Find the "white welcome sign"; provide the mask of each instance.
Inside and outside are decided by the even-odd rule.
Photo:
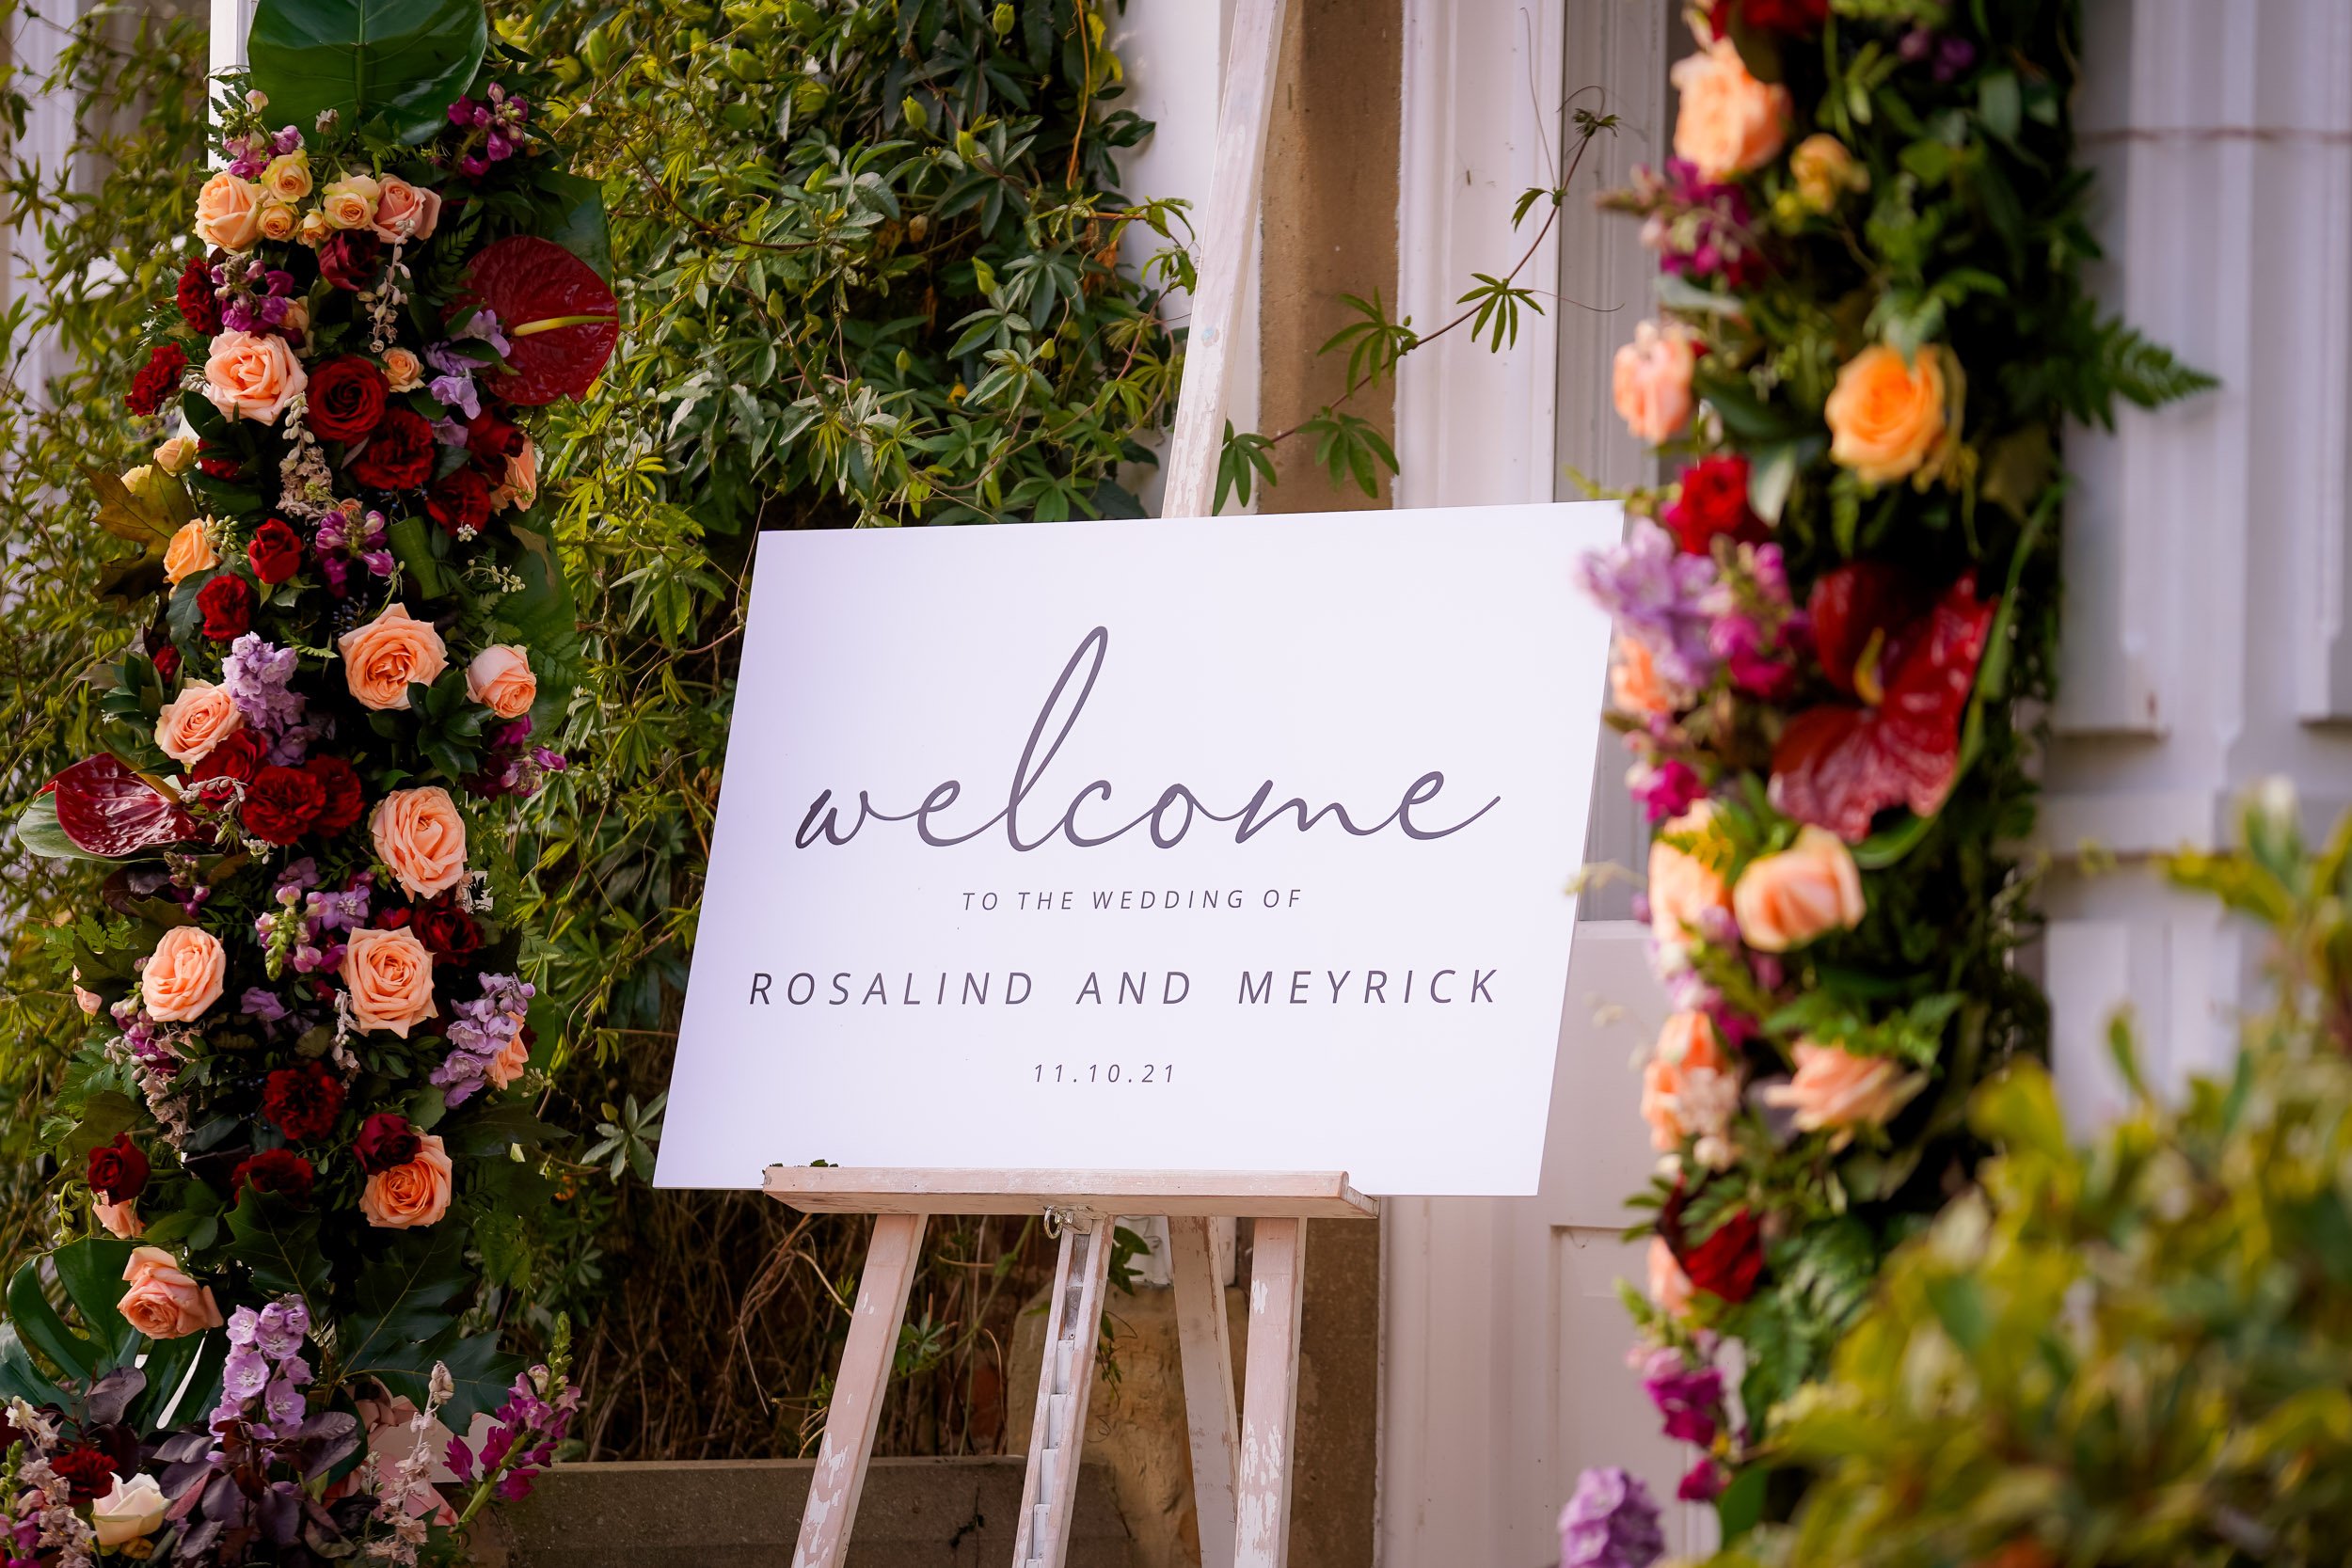
[[[1577,556],[1620,534],[1613,504],[1577,504],[1318,515],[767,534],[760,538],[738,695],[657,1184],[754,1188],[768,1164],[1344,1172],[1366,1193],[1514,1195],[1535,1191],[1562,1012],[1604,680],[1607,619],[1572,588]]]

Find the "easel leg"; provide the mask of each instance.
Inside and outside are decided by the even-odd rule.
[[[1088,1213],[1065,1219],[1049,1313],[1014,1560],[1016,1568],[1062,1568],[1066,1556],[1111,1251],[1111,1217]]]
[[[1168,1219],[1171,1266],[1190,1443],[1201,1568],[1232,1568],[1235,1535],[1234,1485],[1238,1444],[1229,1328],[1210,1219],[1197,1216],[1173,1216]]]
[[[1236,1505],[1235,1568],[1286,1568],[1303,1291],[1304,1220],[1262,1218],[1256,1221],[1249,1298],[1248,1337]]]
[[[878,1214],[826,1421],[792,1568],[842,1568],[878,1427],[880,1414],[920,1251],[926,1219],[920,1214]]]

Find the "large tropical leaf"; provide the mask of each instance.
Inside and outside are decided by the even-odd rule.
[[[448,1367],[456,1389],[441,1418],[453,1430],[463,1432],[476,1411],[496,1407],[521,1364],[518,1358],[500,1353],[496,1333],[463,1338],[451,1306],[469,1282],[464,1235],[453,1227],[405,1232],[360,1277],[355,1291],[355,1311],[341,1326],[337,1378],[346,1384],[360,1378],[373,1378],[421,1405],[427,1401],[429,1379],[436,1363]]]
[[[321,1219],[317,1213],[298,1211],[282,1199],[262,1195],[247,1187],[227,1217],[232,1239],[227,1254],[246,1265],[253,1284],[264,1292],[299,1294],[308,1302],[324,1302],[327,1293],[327,1263],[319,1244]]]
[[[310,130],[322,110],[333,109],[360,123],[382,115],[396,137],[414,144],[427,139],[445,120],[446,107],[469,87],[487,48],[486,16],[482,0],[259,0],[246,40],[253,86],[268,94],[270,121]]]
[[[133,1247],[127,1243],[93,1238],[68,1244],[51,1256],[60,1282],[88,1332],[71,1327],[47,1298],[40,1276],[40,1259],[28,1259],[13,1275],[7,1293],[9,1321],[22,1343],[45,1357],[68,1384],[87,1384],[108,1370],[131,1363],[144,1341],[114,1307],[122,1291],[121,1276]]]

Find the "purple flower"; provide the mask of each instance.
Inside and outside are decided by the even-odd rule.
[[[246,632],[233,641],[224,664],[223,685],[240,714],[261,733],[273,738],[300,721],[306,710],[306,699],[290,688],[299,657],[294,649],[275,647],[256,633]]]
[[[482,976],[483,994],[479,999],[456,1004],[446,1033],[453,1049],[443,1062],[435,1069],[427,1081],[445,1089],[445,1103],[453,1107],[470,1097],[487,1083],[488,1069],[522,1029],[535,988],[513,975],[486,974]]]
[[[289,125],[280,129],[272,140],[273,150],[279,155],[289,154],[300,149],[303,144],[303,135],[297,127]]]
[[[306,920],[314,934],[353,929],[366,924],[369,917],[373,885],[373,874],[363,872],[355,877],[350,886],[342,891],[326,890],[309,892],[306,900]]]
[[[1644,1387],[1665,1418],[1664,1433],[1673,1439],[1704,1447],[1712,1443],[1718,1432],[1718,1417],[1724,1397],[1723,1374],[1713,1367],[1690,1368],[1680,1351],[1663,1349],[1654,1354],[1644,1370]]]
[[[545,772],[554,773],[564,771],[567,766],[567,760],[563,754],[544,746],[538,746],[532,749],[532,760],[538,768]]]
[[[281,1426],[291,1426],[300,1423],[306,1412],[306,1400],[301,1390],[286,1378],[280,1377],[269,1383],[264,1398],[264,1408],[270,1420]]]
[[[453,340],[473,340],[485,343],[502,359],[510,354],[511,344],[502,331],[501,322],[495,311],[485,307],[477,309],[453,334]]]
[[[1652,823],[1681,816],[1706,794],[1704,784],[1696,771],[1681,760],[1671,758],[1656,765],[1639,761],[1628,771],[1627,787]]]
[[[1729,1479],[1727,1471],[1710,1457],[1702,1456],[1680,1481],[1677,1493],[1677,1498],[1684,1501],[1711,1502],[1725,1489]]]
[[[301,1347],[307,1333],[308,1316],[305,1310],[298,1319],[289,1313],[287,1300],[282,1299],[263,1307],[259,1316],[254,1343],[270,1359],[281,1361],[296,1353]],[[301,1310],[297,1301],[294,1308]]]
[[[270,1367],[263,1354],[249,1347],[241,1347],[229,1356],[223,1366],[223,1391],[226,1398],[242,1402],[261,1393],[269,1380]]]
[[[283,1002],[277,994],[263,988],[255,987],[246,989],[240,998],[240,1011],[244,1016],[255,1019],[265,1023],[273,1023],[283,1020],[289,1013]]]
[[[251,333],[257,328],[259,321],[252,308],[243,300],[228,305],[223,310],[222,323],[225,329],[233,332]]]
[[[1663,1555],[1665,1545],[1659,1511],[1643,1482],[1620,1467],[1586,1468],[1559,1519],[1562,1568],[1645,1568]]]
[[[1581,584],[1587,593],[1617,620],[1620,631],[1637,638],[1651,654],[1659,673],[1672,685],[1696,690],[1708,685],[1720,664],[1708,642],[1713,619],[1706,604],[1719,574],[1713,559],[1682,553],[1668,531],[1646,519],[1635,522],[1632,536],[1617,547],[1586,555],[1580,566]]]
[[[457,372],[436,376],[428,384],[428,392],[445,406],[463,412],[469,420],[478,417],[480,410],[478,393],[470,372]],[[437,426],[437,432],[454,423],[446,420]],[[442,443],[462,446],[465,442],[461,441]]]
[[[228,1319],[225,1334],[229,1342],[233,1347],[246,1347],[251,1346],[258,1331],[258,1315],[253,1307],[241,1306],[233,1309]]]

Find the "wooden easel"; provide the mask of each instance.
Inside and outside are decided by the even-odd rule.
[[[990,1170],[773,1166],[767,1171],[767,1193],[801,1211],[877,1215],[796,1550],[793,1568],[843,1568],[928,1215],[1041,1212],[1061,1227],[1013,1568],[1061,1568],[1065,1561],[1116,1215],[1168,1216],[1202,1568],[1284,1568],[1287,1557],[1306,1220],[1375,1216],[1376,1202],[1352,1190],[1343,1173]],[[1251,246],[1285,0],[1236,0],[1179,404],[1167,459],[1164,516],[1210,515],[1222,437],[1226,388]],[[1244,1397],[1236,1422],[1231,1343],[1210,1222],[1224,1216],[1255,1220]]]

